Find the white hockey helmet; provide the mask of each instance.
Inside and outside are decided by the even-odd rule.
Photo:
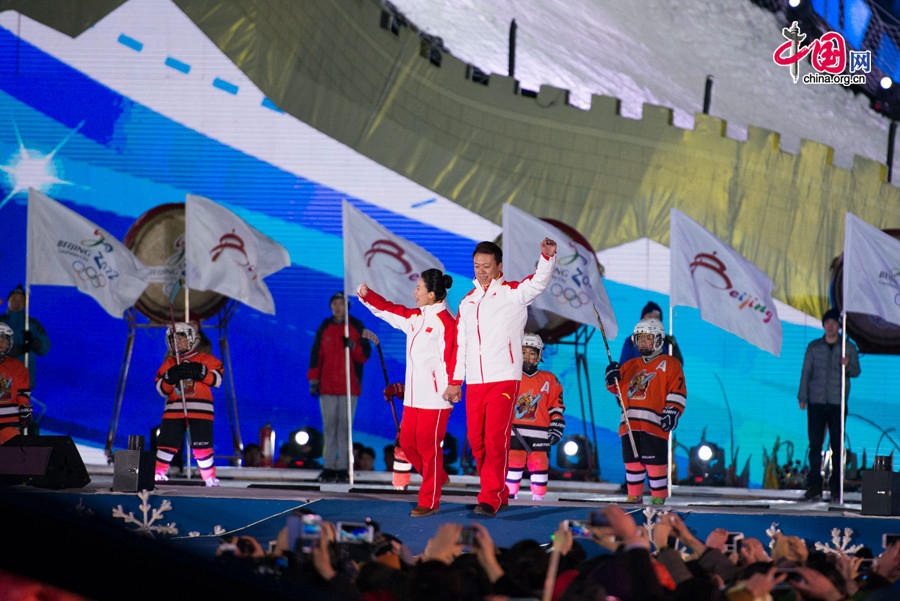
[[[665,331],[662,322],[655,318],[647,318],[639,321],[635,327],[632,336],[632,341],[635,347],[639,349],[637,340],[639,335],[644,334],[649,334],[653,336],[653,348],[650,355],[656,355],[661,351],[664,343]]]
[[[528,333],[523,336],[522,343],[523,348],[532,348],[536,350],[538,354],[538,361],[540,361],[542,357],[542,353],[544,346],[542,339],[538,334]]]
[[[166,333],[166,343],[168,348],[171,353],[175,353],[174,335],[183,335],[188,343],[188,350],[178,352],[189,352],[194,350],[199,343],[199,339],[193,326],[188,323],[182,322],[174,323],[174,333],[173,335],[173,326],[169,326]]]
[[[1,359],[11,352],[13,344],[13,331],[11,327],[6,323],[0,322],[0,338],[4,338],[8,341],[4,349],[0,349],[0,359]]]

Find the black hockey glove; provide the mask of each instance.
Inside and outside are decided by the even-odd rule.
[[[203,380],[207,373],[207,366],[201,363],[193,362],[188,361],[180,365],[182,379],[189,379],[198,382]]]
[[[163,375],[163,379],[168,385],[174,386],[180,381],[181,377],[181,369],[179,365],[171,366]]]
[[[618,362],[613,361],[607,366],[605,374],[606,380],[608,386],[614,386],[616,380],[621,380],[620,367]]]
[[[562,437],[564,429],[564,423],[558,420],[555,420],[549,425],[548,429],[549,441],[550,445],[554,445],[560,441]]]
[[[346,337],[342,337],[343,339],[344,346],[352,350],[356,345],[356,342],[348,337],[344,336]]]
[[[31,424],[33,413],[33,406],[29,403],[30,404],[20,405],[18,411],[19,422],[20,428],[27,428]]]
[[[40,339],[35,339],[31,331],[25,331],[24,334],[23,352],[39,352],[42,346]]]
[[[675,429],[679,416],[679,412],[677,408],[671,405],[666,405],[663,410],[663,414],[661,418],[660,425],[661,429],[665,432],[669,432]]]
[[[319,392],[319,380],[311,380],[309,385],[309,389],[310,395],[314,397],[314,398],[318,398],[320,393]]]

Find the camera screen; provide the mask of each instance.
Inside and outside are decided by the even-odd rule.
[[[884,533],[882,539],[883,546],[885,549],[892,545],[898,541],[900,541],[900,534],[896,534]]]
[[[458,544],[470,546],[474,545],[476,536],[474,527],[469,526],[467,527],[463,527],[460,533]]]
[[[590,524],[584,521],[576,520],[568,520],[568,527],[573,537],[584,538],[592,538],[592,533],[590,529]]]
[[[590,513],[589,520],[590,525],[594,527],[609,527],[610,523],[608,519],[605,514],[601,511],[595,511]]]
[[[374,530],[372,526],[364,523],[338,522],[337,529],[338,542],[353,543],[371,543],[374,539]]]
[[[320,532],[321,516],[313,514],[306,514],[302,515],[292,515],[287,518],[288,540],[288,548],[292,550],[299,550],[306,553],[310,551],[312,546],[320,538]]]

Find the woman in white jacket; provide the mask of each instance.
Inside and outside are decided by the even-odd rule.
[[[410,512],[410,517],[424,517],[438,513],[441,488],[447,479],[443,464],[443,452],[441,447],[452,405],[442,397],[454,368],[456,353],[456,321],[446,308],[446,292],[452,283],[452,278],[437,269],[428,269],[422,273],[413,292],[417,308],[409,308],[388,301],[362,283],[357,292],[359,299],[375,315],[407,334],[404,404],[399,437],[399,443],[408,460],[422,477],[417,506]]]

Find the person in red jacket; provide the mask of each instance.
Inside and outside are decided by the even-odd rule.
[[[30,422],[32,411],[32,406],[30,401],[29,374],[23,363],[9,355],[13,347],[13,329],[7,324],[0,321],[0,446],[20,434],[20,428]]]
[[[185,411],[190,429],[191,450],[206,486],[214,487],[219,485],[215,470],[213,454],[213,430],[214,408],[211,389],[220,387],[223,381],[223,363],[211,354],[196,351],[200,339],[192,325],[181,322],[167,329],[166,338],[169,355],[156,373],[156,389],[166,401],[158,438],[155,480],[160,483],[168,480],[167,473],[172,460],[181,445],[186,430]]]
[[[438,513],[441,488],[448,478],[444,470],[442,445],[452,404],[442,397],[451,376],[455,359],[456,324],[445,303],[447,290],[452,284],[452,278],[437,269],[426,269],[418,280],[414,293],[417,308],[413,309],[389,302],[363,283],[358,290],[358,297],[372,313],[407,335],[406,370],[403,399],[404,404],[399,437],[399,444],[407,460],[422,477],[417,506],[410,512],[410,517],[425,517]]]
[[[674,357],[664,353],[665,332],[659,319],[648,318],[637,323],[631,339],[641,355],[631,359],[621,366],[613,361],[606,369],[607,390],[618,395],[617,382],[623,396],[624,406],[633,434],[638,456],[634,457],[623,416],[619,429],[626,472],[627,503],[641,503],[646,472],[649,481],[653,504],[663,505],[668,494],[668,454],[667,441],[685,408],[686,400],[685,380],[680,362]]]
[[[375,335],[365,328],[359,319],[349,315],[349,338],[345,341],[345,328],[346,306],[343,292],[337,292],[330,299],[331,316],[322,321],[316,333],[310,355],[308,374],[311,396],[319,398],[323,424],[324,443],[323,458],[323,470],[319,477],[322,482],[348,481],[349,460],[352,454],[348,452],[348,424],[346,400],[347,391],[344,344],[350,347],[351,418],[354,413],[361,386],[363,366],[371,354],[370,340]]]
[[[457,322],[457,357],[454,374],[443,397],[451,402],[458,402],[461,397],[461,383],[466,382],[466,409],[468,441],[479,473],[481,487],[474,512],[478,515],[492,517],[508,503],[508,490],[505,483],[514,403],[522,374],[522,339],[527,318],[527,308],[548,285],[552,277],[556,259],[557,244],[546,237],[540,244],[540,252],[535,273],[518,282],[504,280],[502,272],[502,250],[496,244],[486,241],[478,243],[473,253],[474,280],[475,288],[460,301]]]

